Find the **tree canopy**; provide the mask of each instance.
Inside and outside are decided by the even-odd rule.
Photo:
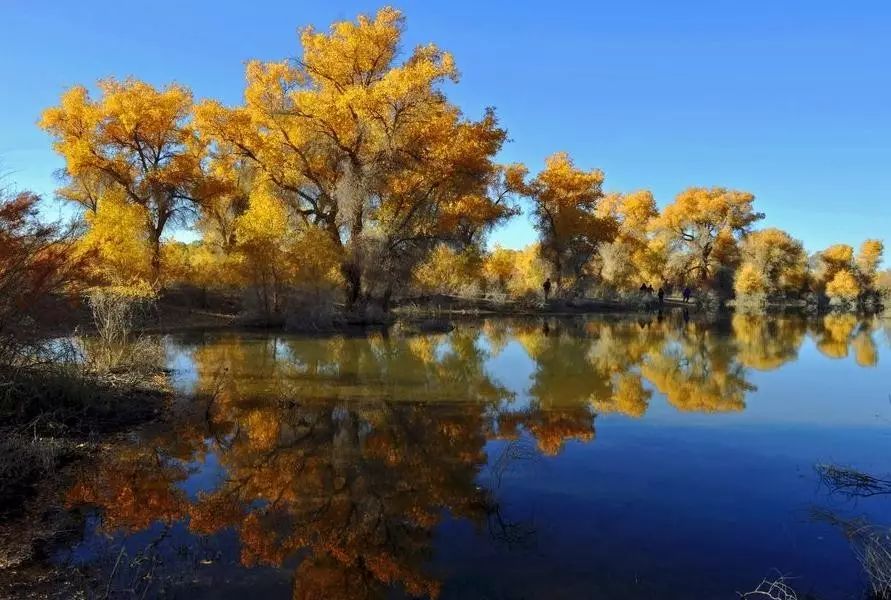
[[[492,108],[468,118],[445,92],[460,79],[452,54],[430,43],[404,50],[405,17],[389,6],[370,16],[335,23],[328,29],[301,28],[296,59],[247,62],[243,103],[231,107],[211,98],[194,102],[190,90],[179,84],[157,87],[133,78],[101,80],[94,94],[81,85],[71,88],[39,120],[66,164],[57,196],[79,208],[84,231],[71,253],[88,263],[85,272],[94,284],[164,287],[177,285],[248,291],[255,309],[278,318],[311,297],[342,303],[357,314],[370,314],[372,304],[386,311],[394,295],[438,293],[511,297],[528,301],[541,294],[543,281],[553,277],[558,300],[580,295],[612,297],[658,287],[670,291],[691,286],[724,296],[791,299],[817,297],[839,304],[876,305],[888,283],[881,269],[884,247],[880,239],[865,240],[857,253],[849,245],[835,244],[808,259],[800,242],[777,228],[753,229],[765,216],[756,210],[754,193],[722,187],[688,187],[663,206],[649,190],[608,191],[602,170],[578,165],[565,151],[551,154],[534,177],[525,165],[498,162],[508,136]],[[524,249],[488,248],[488,233],[520,214],[523,205],[539,239]],[[190,243],[169,239],[187,226],[199,237]]]

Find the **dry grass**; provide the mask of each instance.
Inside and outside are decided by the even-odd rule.
[[[862,518],[844,518],[831,511],[820,509],[814,509],[814,518],[828,523],[840,529],[848,540],[869,581],[872,599],[891,600],[891,532],[886,528],[878,526]],[[891,480],[876,477],[849,467],[827,464],[817,464],[816,469],[822,484],[832,493],[852,498],[863,498],[891,494]]]
[[[891,531],[885,528],[877,526],[861,518],[846,519],[832,512],[824,510],[814,510],[815,519],[826,522],[839,528],[850,543],[854,552],[869,582],[871,593],[870,598],[884,600],[891,600]]]
[[[21,500],[29,496],[35,483],[54,469],[68,452],[68,444],[63,440],[54,438],[42,439],[14,430],[6,430],[0,441],[0,516],[9,510],[21,507]]]
[[[76,575],[47,565],[42,560],[47,548],[70,545],[69,537],[81,531],[83,524],[77,522],[77,515],[65,510],[62,500],[64,492],[70,485],[71,466],[93,456],[102,449],[110,438],[156,416],[161,410],[166,394],[163,374],[134,384],[130,375],[100,375],[85,371],[82,365],[60,364],[39,364],[22,368],[0,367],[0,381],[4,383],[0,404],[0,523],[0,597],[72,597]]]
[[[160,408],[166,385],[162,370],[163,351],[159,340],[136,337],[132,333],[137,313],[145,308],[138,302],[110,292],[96,292],[89,298],[96,324],[97,335],[18,344],[0,365],[0,513],[18,512],[39,482],[52,476],[62,463],[79,454],[79,448],[94,443],[104,435],[122,430],[136,423],[152,418]]]
[[[293,290],[289,293],[285,317],[285,328],[292,331],[314,332],[331,330],[340,322],[341,316],[337,313],[335,305],[335,296],[331,290]]]
[[[103,436],[124,430],[134,424],[153,418],[161,410],[166,385],[163,375],[135,380],[133,376],[94,375],[67,364],[14,369],[0,367],[0,381],[4,381],[3,392],[0,396],[0,513],[19,510],[36,484],[53,473],[59,465],[101,440]]]

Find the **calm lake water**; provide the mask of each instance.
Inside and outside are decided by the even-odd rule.
[[[868,582],[843,532],[821,515],[862,516],[877,524],[891,525],[891,495],[850,501],[820,484],[816,463],[844,464],[881,476],[891,471],[891,327],[888,322],[835,315],[817,319],[734,317],[715,323],[688,322],[678,313],[658,318],[499,319],[462,323],[448,334],[313,337],[262,333],[212,333],[169,336],[165,342],[179,395],[171,421],[141,430],[99,465],[83,471],[67,496],[72,509],[86,512],[83,536],[55,558],[95,571],[113,594],[129,590],[151,597],[278,598],[520,598],[731,599],[781,572],[797,590],[824,598],[862,598]]]

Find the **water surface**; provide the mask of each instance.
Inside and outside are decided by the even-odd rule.
[[[867,581],[840,529],[815,515],[827,510],[891,525],[891,499],[845,500],[821,487],[813,465],[827,462],[849,465],[880,475],[891,471],[891,352],[887,322],[836,315],[818,319],[735,317],[715,323],[688,321],[678,313],[662,317],[495,320],[461,323],[449,334],[310,337],[262,333],[212,333],[169,336],[165,341],[179,396],[172,419],[138,432],[98,466],[84,471],[67,495],[71,507],[87,511],[83,539],[56,557],[99,573],[112,592],[181,597],[376,598],[732,598],[778,572],[789,576],[796,589],[826,598],[862,598]]]

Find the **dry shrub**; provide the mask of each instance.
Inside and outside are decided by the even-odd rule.
[[[320,289],[295,289],[288,294],[285,321],[285,328],[294,331],[319,331],[328,330],[334,327],[339,318],[335,307],[336,291],[332,289]]]
[[[72,258],[77,254],[72,251],[78,231],[72,226],[66,227],[56,224],[41,223],[38,214],[39,197],[29,193],[9,195],[0,187],[0,363],[10,364],[20,361],[22,349],[26,350],[40,338],[41,322],[46,320],[52,311],[49,305],[52,298],[75,290],[82,271],[84,257]]]
[[[79,339],[89,368],[99,373],[126,373],[136,376],[159,370],[163,357],[163,351],[158,340],[134,334],[139,324],[153,308],[154,296],[150,289],[141,287],[130,287],[125,289],[113,288],[99,288],[91,291],[87,299],[92,312],[96,335]]]
[[[748,314],[757,314],[762,313],[766,310],[768,303],[767,295],[764,293],[749,293],[745,294],[738,294],[735,299],[733,305],[738,312]]]
[[[855,545],[855,552],[867,576],[874,597],[886,600],[891,597],[891,538],[888,531],[874,528],[869,531],[860,533],[860,543]]]
[[[694,300],[694,302],[697,308],[707,311],[714,312],[718,311],[721,307],[723,303],[722,298],[720,293],[714,290],[706,290],[696,293]]]
[[[25,499],[30,497],[36,484],[54,471],[56,467],[70,451],[66,442],[59,438],[48,437],[44,438],[35,437],[31,432],[16,430],[6,430],[0,440],[0,517],[14,516],[19,512]]]

